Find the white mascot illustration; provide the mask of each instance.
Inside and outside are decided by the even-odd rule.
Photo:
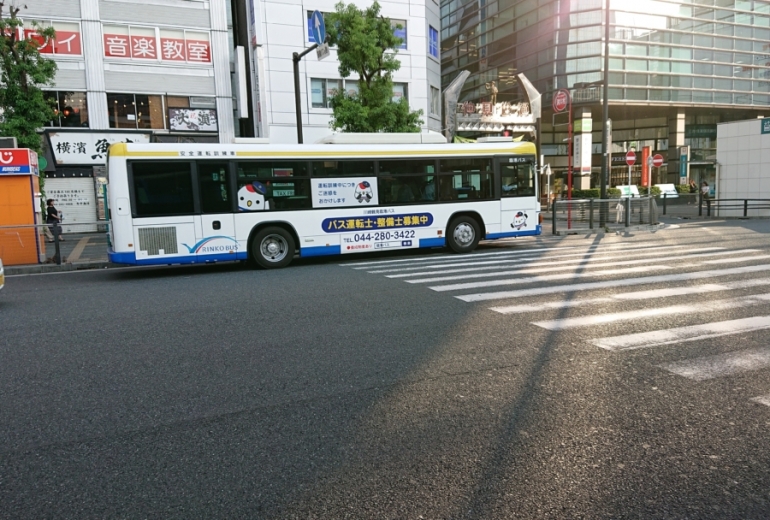
[[[360,203],[365,202],[370,202],[373,197],[373,191],[369,182],[367,181],[362,181],[356,185],[355,189],[354,194],[355,199]]]
[[[526,221],[528,217],[526,213],[519,211],[514,217],[511,227],[515,229],[520,230],[524,227],[526,227]]]
[[[267,194],[267,190],[266,186],[259,182],[256,181],[244,186],[238,191],[238,205],[240,211],[261,211],[266,209],[265,196]]]

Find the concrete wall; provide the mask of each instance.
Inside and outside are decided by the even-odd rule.
[[[718,175],[716,198],[721,199],[770,199],[770,118],[765,118],[719,124],[717,128],[717,151]],[[721,209],[719,216],[742,216],[742,210],[729,210]],[[749,216],[770,216],[770,210],[750,210]],[[767,133],[762,133],[764,125]]]

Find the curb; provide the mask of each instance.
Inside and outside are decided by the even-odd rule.
[[[62,265],[52,264],[25,265],[19,266],[5,266],[5,273],[7,276],[65,272],[85,270],[101,269],[118,266],[108,261],[97,261],[95,262],[71,263],[63,263]]]

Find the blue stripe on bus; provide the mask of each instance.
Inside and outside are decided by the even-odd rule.
[[[300,249],[300,257],[309,257],[326,256],[337,255],[341,254],[341,248],[338,244],[337,246],[326,246],[308,247],[304,247]]]
[[[541,227],[539,224],[535,230],[517,231],[513,232],[495,233],[490,233],[486,235],[486,240],[492,240],[497,239],[524,236],[533,236],[541,234]]]
[[[435,238],[419,239],[419,247],[421,248],[440,247],[444,247],[446,244],[445,238],[441,237],[442,238]]]
[[[248,252],[241,252],[200,256],[195,255],[185,256],[167,256],[154,258],[150,258],[137,260],[134,252],[124,252],[120,253],[110,250],[108,253],[108,258],[111,263],[133,265],[158,265],[181,264],[201,264],[217,262],[248,260]]]

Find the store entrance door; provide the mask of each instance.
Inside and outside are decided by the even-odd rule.
[[[700,189],[702,186],[704,181],[709,185],[709,198],[715,198],[716,194],[716,170],[714,164],[710,163],[706,164],[690,164],[690,178],[695,181]]]

